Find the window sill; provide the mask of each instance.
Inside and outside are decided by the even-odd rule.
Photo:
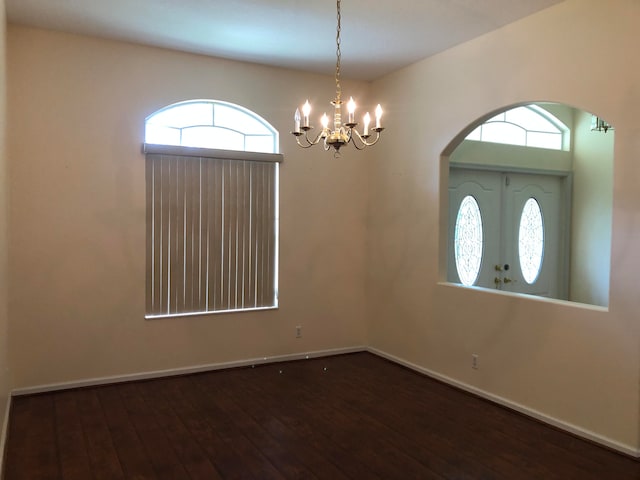
[[[187,317],[199,316],[212,315],[224,314],[241,313],[261,311],[270,310],[276,310],[279,308],[277,304],[276,306],[264,307],[251,308],[239,309],[221,310],[211,311],[197,312],[177,313],[169,314],[149,315],[145,315],[145,320],[151,320],[172,318]]]

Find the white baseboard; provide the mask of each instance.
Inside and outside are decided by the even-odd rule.
[[[367,351],[430,377],[506,407],[547,424],[568,432],[577,436],[633,457],[640,457],[640,450],[629,445],[623,444],[614,440],[535,410],[504,398],[490,393],[473,386],[412,363],[405,360],[372,347],[367,347]]]
[[[153,371],[143,373],[120,375],[73,381],[14,389],[11,393],[12,396],[19,396],[85,387],[133,381],[204,372],[232,368],[271,363],[321,357],[367,351],[365,346],[349,347],[307,352],[265,357],[195,366]]]
[[[12,399],[10,394],[7,399],[4,418],[2,429],[0,433],[0,479],[4,479],[4,466],[6,454],[6,446],[8,431],[9,418],[11,407],[11,403]]]

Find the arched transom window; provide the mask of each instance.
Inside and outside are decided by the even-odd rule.
[[[167,106],[146,118],[145,125],[145,143],[152,144],[168,145],[269,153],[277,153],[278,145],[277,131],[266,121],[254,113],[240,106],[225,102],[208,100],[192,100]]]
[[[559,150],[563,150],[565,143],[565,135],[569,132],[569,128],[557,118],[546,110],[537,105],[527,105],[514,108],[501,113],[491,118],[471,132],[465,139],[480,141]]]

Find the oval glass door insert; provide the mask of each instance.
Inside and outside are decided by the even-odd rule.
[[[525,203],[521,214],[519,227],[518,244],[518,252],[521,271],[524,279],[529,284],[533,284],[537,279],[541,270],[544,253],[544,225],[542,213],[540,206],[535,198],[529,198]]]
[[[455,227],[454,244],[455,262],[458,275],[462,284],[467,286],[471,286],[476,282],[481,266],[483,247],[483,231],[481,213],[476,199],[472,196],[468,195],[461,202],[457,215]]]

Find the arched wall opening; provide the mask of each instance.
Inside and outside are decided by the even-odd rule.
[[[548,102],[523,102],[489,112],[466,127],[446,147],[441,157],[440,281],[464,286],[459,270],[464,263],[465,251],[481,252],[482,258],[469,259],[469,264],[480,265],[476,282],[468,286],[556,299],[608,308],[609,291],[613,189],[614,128],[592,113],[568,105]],[[509,138],[503,143],[479,140],[476,133],[480,125],[496,125],[489,123],[524,106],[531,106],[567,127],[561,149],[517,145]],[[534,286],[525,280],[522,269],[527,257],[523,232],[535,230],[521,228],[523,224],[522,208],[530,197],[541,203],[544,234],[542,238],[542,271],[549,273],[535,277],[548,282]],[[475,245],[464,237],[465,232],[474,231],[459,214],[462,200],[470,195],[479,203],[482,220],[482,246]],[[546,207],[541,198],[552,198],[553,203]],[[462,277],[475,278],[474,272],[465,272]]]

